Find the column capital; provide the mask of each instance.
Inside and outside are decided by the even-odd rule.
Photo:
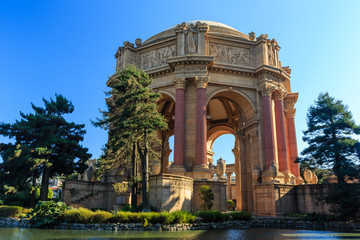
[[[175,88],[178,89],[185,89],[186,79],[185,77],[175,77],[173,80],[174,85],[175,83]]]
[[[258,90],[261,94],[263,96],[272,96],[273,91],[275,91],[276,87],[274,84],[263,82],[265,83],[261,83],[258,87]]]
[[[208,84],[210,78],[211,77],[206,75],[204,76],[195,76],[195,83],[197,88],[206,88]]]
[[[287,95],[287,94],[286,90],[282,89],[276,89],[278,90],[274,91],[273,96],[275,100],[283,100]]]
[[[284,112],[285,110],[285,114],[286,118],[295,118],[296,111],[295,107],[294,109],[285,109]]]
[[[284,99],[284,108],[287,109],[293,109],[295,104],[297,101],[298,97],[298,93],[289,93]]]

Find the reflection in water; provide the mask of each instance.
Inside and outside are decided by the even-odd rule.
[[[248,229],[232,229],[220,230],[198,231],[176,232],[113,232],[105,231],[83,230],[59,230],[37,229],[2,228],[1,228],[0,229],[0,240],[35,240],[86,240],[108,240],[123,239],[131,240],[148,239],[165,240],[169,239],[186,240],[271,240],[306,239],[360,239],[360,233],[352,232],[347,233],[323,231],[303,230],[273,229],[264,229],[260,228]]]

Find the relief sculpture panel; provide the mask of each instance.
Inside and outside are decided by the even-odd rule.
[[[144,69],[148,69],[160,66],[166,65],[167,63],[167,59],[170,57],[174,57],[175,55],[175,46],[168,46],[166,47],[154,50],[141,54],[141,68]]]
[[[209,55],[215,57],[213,62],[221,63],[237,65],[250,66],[250,51],[248,48],[244,48],[229,46],[222,45],[220,44],[210,43]]]

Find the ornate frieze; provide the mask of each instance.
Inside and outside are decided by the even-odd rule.
[[[166,46],[166,47],[154,50],[141,54],[141,68],[144,69],[148,69],[160,66],[166,65],[167,63],[167,59],[170,57],[174,57],[175,55],[175,46]]]
[[[274,90],[273,96],[275,100],[282,100],[286,97],[287,93],[286,90],[282,89],[283,88],[278,88],[275,92]]]
[[[213,62],[222,63],[236,65],[246,66],[250,66],[250,50],[247,48],[243,48],[223,45],[214,43],[210,43],[209,55],[215,57]]]

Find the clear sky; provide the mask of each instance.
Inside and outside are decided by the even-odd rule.
[[[299,151],[306,147],[302,140],[302,130],[306,129],[306,111],[320,93],[327,91],[333,96],[344,101],[352,112],[356,122],[360,124],[360,95],[359,90],[360,50],[358,42],[360,38],[360,1],[354,0],[335,1],[323,0],[246,1],[242,0],[226,1],[132,1],[108,0],[104,1],[78,0],[28,1],[1,0],[0,8],[0,122],[12,123],[20,117],[19,112],[31,112],[30,101],[41,106],[43,97],[50,98],[59,92],[73,102],[76,111],[66,119],[79,123],[85,123],[87,132],[83,145],[87,147],[94,157],[98,157],[107,139],[107,133],[103,130],[92,127],[89,120],[100,116],[98,109],[105,109],[104,92],[108,77],[114,73],[115,67],[114,55],[118,47],[125,41],[134,42],[138,36],[144,40],[174,25],[191,20],[208,20],[221,22],[247,34],[253,30],[258,36],[264,32],[276,39],[281,47],[279,54],[283,66],[289,66],[292,70],[292,91],[301,93],[297,103],[296,125]],[[233,138],[225,136],[217,140],[214,147],[215,159],[221,156],[229,162],[234,161],[231,151],[233,144]],[[8,141],[1,137],[0,141]]]

